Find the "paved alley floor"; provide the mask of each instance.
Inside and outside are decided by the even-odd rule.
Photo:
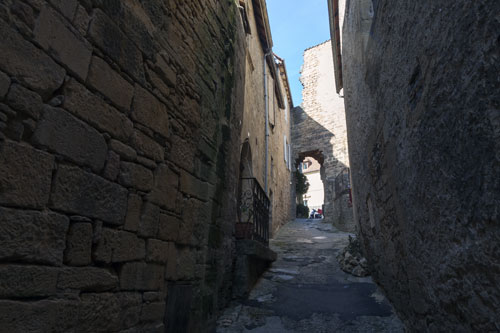
[[[281,228],[276,238],[270,241],[271,248],[278,253],[278,259],[256,284],[248,299],[232,303],[218,320],[217,332],[224,333],[245,332],[404,332],[403,326],[384,297],[377,289],[370,277],[358,278],[345,273],[340,269],[336,256],[348,243],[348,233],[341,232],[320,220],[297,219]]]

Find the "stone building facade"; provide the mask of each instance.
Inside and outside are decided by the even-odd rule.
[[[284,61],[272,53],[273,42],[268,20],[265,1],[247,1],[239,1],[244,10],[243,19],[248,18],[248,27],[246,35],[246,49],[245,104],[242,123],[241,140],[242,152],[244,147],[250,153],[247,157],[250,161],[244,166],[250,169],[245,171],[245,177],[254,177],[265,191],[271,202],[270,213],[271,234],[275,233],[280,226],[290,221],[293,217],[294,204],[291,193],[292,177],[290,158],[291,144],[291,129],[290,110],[293,105]],[[266,109],[268,114],[266,118]]]
[[[321,176],[324,188],[324,211],[325,221],[333,224],[341,230],[354,231],[353,215],[350,200],[349,160],[343,95],[336,94],[334,89],[335,81],[331,41],[327,41],[304,51],[304,64],[302,68],[301,79],[303,86],[303,101],[302,105],[293,109],[293,136],[292,140],[294,160],[297,167],[306,157],[314,157],[321,165]]]
[[[324,198],[324,190],[320,172],[321,166],[318,161],[310,157],[306,157],[303,162],[299,166],[299,172],[302,172],[306,178],[309,185],[308,190],[304,195],[303,193],[302,201],[304,205],[308,207],[310,212],[313,209],[318,210],[323,208]]]
[[[343,33],[342,56],[350,160],[356,218],[365,252],[372,268],[373,277],[381,286],[410,331],[451,332],[491,332],[500,330],[500,289],[498,283],[500,279],[500,229],[499,218],[500,196],[500,41],[499,1],[494,0],[466,1],[364,1],[347,1]]]
[[[236,1],[144,0],[5,0],[0,3],[0,218],[0,325],[2,331],[15,332],[111,331],[150,332],[206,331],[213,327],[218,310],[230,300],[235,252],[234,226],[236,218],[241,149],[243,115],[253,111],[262,130],[262,93],[257,74],[245,83],[251,57],[256,71],[261,72],[263,57],[262,50],[248,52],[249,38]],[[270,178],[269,187],[274,193],[277,221],[286,221],[286,208],[278,206],[287,201],[289,172],[279,165]],[[275,108],[276,124],[271,136],[280,136],[289,131],[282,108]],[[252,130],[250,140],[256,140],[255,161],[262,161],[263,133]],[[271,144],[270,155],[276,163],[284,164],[281,144]],[[262,171],[256,168],[256,176],[262,177]]]

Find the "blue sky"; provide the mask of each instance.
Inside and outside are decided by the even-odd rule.
[[[330,37],[327,0],[266,0],[273,41],[273,52],[285,60],[293,97],[294,105],[297,106],[302,102],[302,86],[299,80],[300,75],[299,71],[303,63],[303,53],[305,49],[323,42],[331,38]]]

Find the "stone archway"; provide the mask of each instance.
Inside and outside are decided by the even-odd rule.
[[[304,55],[304,63],[300,79],[304,87],[302,94],[303,100],[301,106],[294,108],[292,112],[293,116],[292,140],[294,159],[298,165],[305,156],[311,156],[321,163],[321,176],[324,187],[324,207],[325,221],[344,231],[354,231],[354,221],[350,198],[349,163],[344,102],[343,97],[335,92],[333,61],[331,41],[323,43],[305,50]]]
[[[320,164],[319,174],[322,184],[321,189],[323,193],[321,204],[320,202],[321,198],[314,195],[308,199],[311,199],[313,203],[311,205],[311,200],[307,203],[304,200],[304,204],[310,208],[308,209],[317,209],[321,208],[324,212],[325,195],[326,191],[325,180],[326,182],[325,174],[325,170],[323,166],[324,161],[324,157],[321,151],[315,150],[316,151],[302,152],[298,152],[298,157],[295,161],[297,172],[301,172],[306,175],[310,184],[308,192],[308,195],[312,187],[316,184],[316,190],[312,190],[315,192],[320,189],[320,185],[316,183],[317,178],[317,164]],[[311,161],[313,163],[309,169],[301,171],[302,163],[307,161]],[[301,198],[297,198],[302,202]],[[312,169],[312,175],[311,172],[311,167]],[[304,194],[304,199],[306,196]]]

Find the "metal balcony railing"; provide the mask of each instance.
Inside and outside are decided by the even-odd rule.
[[[236,224],[236,238],[241,239],[253,239],[267,245],[269,244],[269,213],[270,201],[265,192],[255,178],[241,178],[241,193],[238,199],[238,220]]]

